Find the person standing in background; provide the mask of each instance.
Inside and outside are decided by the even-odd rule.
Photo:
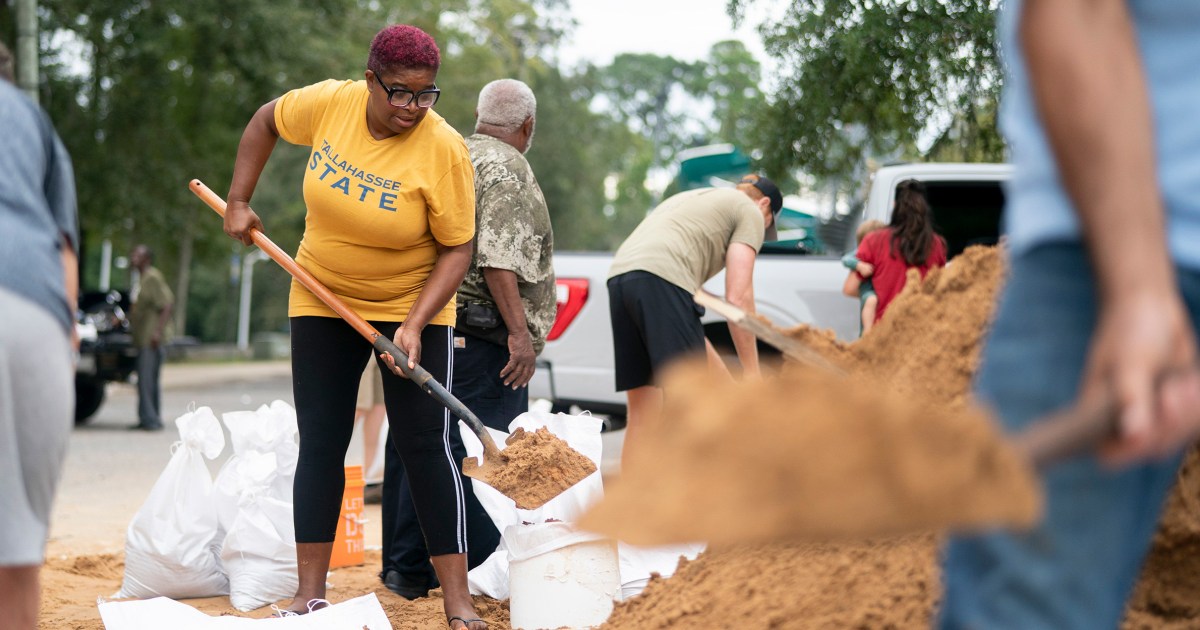
[[[70,158],[45,113],[7,80],[0,85],[0,181],[0,355],[0,628],[7,630],[33,630],[37,624],[40,593],[39,573],[44,560],[50,515],[73,423],[74,394],[72,356],[79,343],[74,331],[78,286],[76,194]],[[11,54],[0,43],[0,74],[11,75]]]
[[[776,240],[775,219],[782,208],[782,194],[773,181],[752,173],[741,179],[735,188],[704,188],[678,193],[661,202],[639,225],[615,253],[607,282],[613,337],[616,390],[627,394],[627,422],[623,462],[636,449],[637,437],[645,424],[656,422],[661,412],[663,390],[654,382],[665,364],[683,355],[707,351],[711,365],[722,371],[725,367],[705,337],[700,318],[704,310],[693,301],[694,292],[724,268],[726,301],[752,314],[755,310],[753,279],[754,262],[764,242]],[[729,329],[744,376],[757,377],[760,373],[755,335],[731,323]]]
[[[541,190],[524,154],[530,149],[535,131],[536,98],[525,82],[502,78],[485,85],[478,97],[475,133],[466,139],[475,171],[476,237],[471,265],[458,292],[452,392],[489,427],[505,432],[513,419],[529,409],[528,384],[556,313],[555,279],[552,265],[553,237],[549,213]],[[425,595],[437,583],[429,571],[428,554],[419,536],[412,508],[388,494],[385,498],[384,584],[395,593],[411,598]],[[471,490],[471,480],[464,477],[470,567],[477,566],[488,558],[498,545],[501,535]],[[403,483],[403,471],[393,453],[389,455],[385,487]],[[458,431],[453,431],[452,446],[456,462],[467,456]]]
[[[877,305],[874,312],[874,322],[881,320],[889,304],[905,288],[908,270],[916,269],[922,278],[933,268],[943,267],[947,260],[947,247],[944,239],[934,231],[932,211],[925,195],[925,185],[917,180],[909,179],[897,184],[892,218],[886,229],[876,230],[863,236],[856,253],[858,263],[844,283],[843,293],[850,297],[858,297],[862,283],[869,279],[877,297]]]
[[[136,430],[157,431],[164,429],[161,414],[161,370],[165,355],[165,346],[170,338],[172,327],[171,317],[174,303],[173,293],[160,270],[152,266],[153,253],[147,245],[139,244],[131,252],[131,264],[139,273],[138,281],[133,291],[131,312],[129,317],[134,346],[137,350],[136,368],[138,376],[138,423],[131,428]]]

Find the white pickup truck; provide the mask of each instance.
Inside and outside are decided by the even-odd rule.
[[[827,254],[775,253],[768,243],[758,258],[753,273],[757,311],[783,327],[803,323],[832,330],[843,340],[859,336],[858,301],[843,295],[841,290],[848,271],[840,262],[841,255],[854,247],[853,227],[865,219],[890,220],[896,184],[909,178],[924,181],[935,220],[935,229],[947,239],[951,259],[969,245],[996,243],[1000,230],[1000,219],[1004,201],[1002,183],[1010,177],[1011,166],[1003,164],[967,164],[923,163],[883,167],[875,173],[861,212],[849,223],[844,243],[826,243]],[[558,294],[558,313],[530,387],[530,397],[549,399],[558,411],[574,406],[610,416],[615,427],[624,423],[625,399],[614,387],[612,339],[606,281],[613,254],[556,252],[554,261]],[[706,334],[719,349],[732,347],[726,323],[711,313],[702,318]],[[722,273],[704,285],[708,291],[721,296],[725,287]]]

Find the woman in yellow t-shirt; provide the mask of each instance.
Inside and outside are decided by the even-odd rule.
[[[420,361],[440,382],[450,383],[455,292],[469,267],[474,229],[473,170],[464,140],[432,108],[441,94],[434,83],[441,55],[432,37],[413,26],[395,25],[382,29],[372,41],[364,81],[326,81],[294,90],[262,106],[247,125],[238,149],[225,220],[225,233],[249,246],[249,230],[263,225],[248,203],[277,139],[313,147],[305,167],[303,194],[307,209],[305,232],[295,260],[408,354],[413,365]],[[293,387],[300,433],[300,456],[293,488],[299,586],[289,610],[301,614],[324,603],[325,583],[344,484],[343,462],[352,432],[359,377],[372,354],[371,345],[299,283],[293,282],[290,294]],[[384,370],[385,403],[391,423],[390,435],[408,473],[412,498],[445,599],[444,606],[451,628],[481,629],[467,589],[463,496],[458,466],[451,456],[448,434],[456,428],[445,408],[390,368]]]

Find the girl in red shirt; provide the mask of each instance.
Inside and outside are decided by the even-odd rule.
[[[848,296],[857,297],[860,284],[867,278],[871,278],[878,297],[878,305],[875,317],[876,323],[882,318],[889,304],[904,287],[909,269],[918,269],[922,280],[930,268],[945,266],[948,249],[944,239],[933,231],[932,213],[925,195],[925,187],[920,181],[910,179],[903,181],[897,186],[894,209],[888,228],[869,233],[859,245],[856,255],[860,263],[857,269],[851,272],[842,290]]]

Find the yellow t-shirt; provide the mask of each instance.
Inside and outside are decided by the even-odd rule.
[[[366,320],[403,321],[423,288],[437,258],[436,243],[454,247],[472,240],[475,228],[473,169],[464,139],[432,109],[410,132],[378,141],[370,135],[366,122],[367,88],[365,82],[329,80],[285,93],[276,103],[275,121],[281,137],[289,143],[312,146],[302,187],[307,210],[305,231],[295,260]],[[338,316],[307,289],[293,280],[289,301],[289,316]],[[428,323],[445,325],[455,324],[454,298]]]

